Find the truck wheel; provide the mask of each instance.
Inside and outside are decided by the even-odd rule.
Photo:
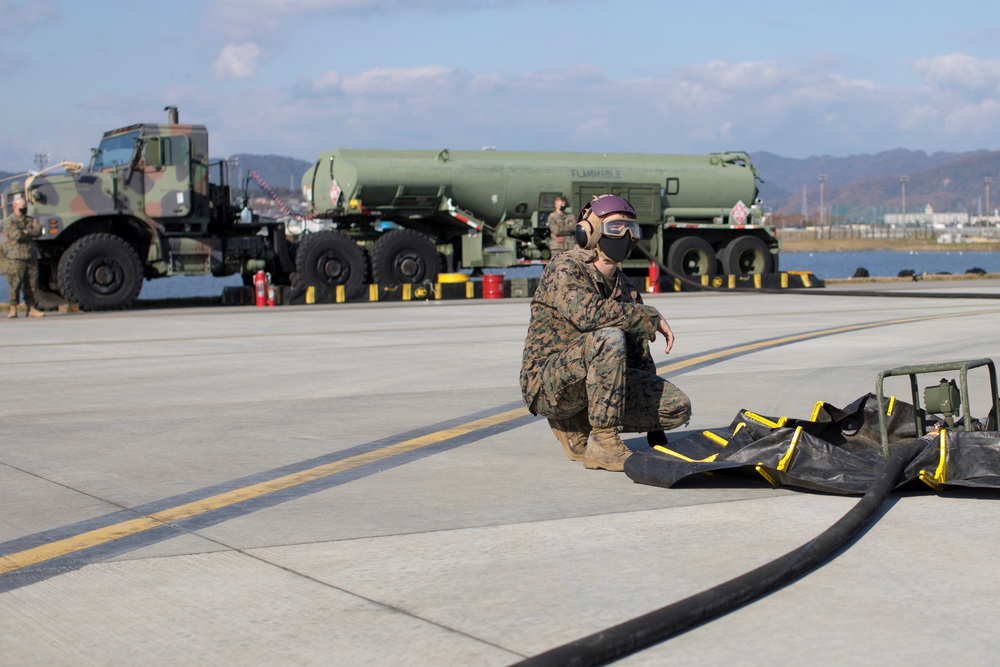
[[[61,293],[68,301],[77,303],[84,310],[93,311],[126,309],[133,305],[142,287],[142,264],[134,248],[122,238],[109,233],[94,233],[82,237],[72,244],[63,254],[58,264],[57,280]]]
[[[754,236],[742,236],[731,240],[720,253],[720,259],[724,273],[735,275],[764,274],[773,272],[774,261],[772,255],[764,242]]]
[[[293,281],[293,287],[306,287],[313,286],[322,290],[344,286],[346,298],[355,298],[363,294],[367,269],[367,257],[361,248],[350,238],[340,233],[329,231],[324,231],[307,235],[299,244],[295,256],[296,271]]]
[[[716,272],[717,258],[712,248],[707,241],[698,237],[686,236],[675,241],[670,245],[667,257],[667,266],[670,271],[681,276],[688,277],[714,276]]]
[[[409,283],[420,283],[426,280],[435,281],[439,272],[439,256],[435,246],[428,237],[414,230],[404,229],[386,232],[376,241],[371,251],[372,269],[374,282],[385,285],[395,285]]]

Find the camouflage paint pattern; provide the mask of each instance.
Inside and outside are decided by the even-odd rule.
[[[571,249],[576,246],[575,234],[574,234],[577,221],[576,215],[568,212],[554,211],[547,216],[547,223],[550,233],[550,249],[553,255],[559,252],[563,252]]]
[[[34,239],[41,235],[41,227],[35,218],[25,215],[15,214],[7,217],[4,226],[5,241],[4,246],[4,257],[9,260],[29,260],[35,258]]]
[[[30,309],[36,306],[38,302],[36,298],[38,282],[38,263],[34,260],[8,260],[6,262],[6,275],[9,286],[9,296],[8,303],[10,307],[15,307],[19,302],[19,295],[23,292],[25,305]]]
[[[19,296],[23,291],[25,304],[30,308],[35,306],[38,283],[38,264],[35,256],[34,241],[42,232],[38,222],[30,216],[15,214],[7,218],[4,224],[4,255],[6,259],[6,271],[9,288],[9,304],[12,308],[19,303]]]
[[[655,334],[660,312],[643,304],[636,288],[620,269],[611,280],[606,280],[593,264],[597,252],[578,247],[558,255],[547,265],[531,303],[531,317],[523,355],[520,379],[523,397],[531,412],[555,419],[567,419],[581,410],[587,410],[593,428],[619,427],[628,432],[667,430],[688,423],[692,409],[688,397],[673,385],[657,375],[648,344]]]
[[[88,173],[59,175],[42,175],[27,181],[27,196],[32,212],[42,225],[41,245],[64,246],[87,233],[106,230],[112,225],[125,225],[130,230],[129,241],[138,246],[142,259],[161,260],[166,257],[165,239],[174,236],[203,236],[208,233],[210,218],[208,155],[208,134],[205,127],[200,125],[138,124],[105,133]],[[106,155],[114,145],[118,147],[116,158],[105,162]],[[138,147],[134,153],[128,149],[130,145]],[[162,272],[167,273],[169,267],[161,266]]]

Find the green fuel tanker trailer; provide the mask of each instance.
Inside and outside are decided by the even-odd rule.
[[[295,263],[311,266],[312,280],[320,282],[341,278],[345,261],[355,263],[354,275],[365,272],[367,259],[375,283],[417,282],[435,276],[439,270],[509,267],[547,260],[550,256],[546,218],[557,194],[566,194],[575,212],[595,194],[612,193],[626,197],[635,207],[644,234],[640,244],[677,274],[697,278],[704,275],[777,272],[779,244],[772,228],[763,225],[754,169],[746,152],[699,155],[669,155],[471,151],[335,150],[323,153],[303,177],[303,193],[315,218],[330,222],[330,229],[302,242]],[[627,273],[645,275],[650,261],[635,250],[623,264]],[[303,250],[316,257],[305,263]]]

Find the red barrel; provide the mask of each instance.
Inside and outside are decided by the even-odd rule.
[[[482,277],[483,291],[483,299],[498,299],[504,297],[504,278],[503,274],[487,274]]]

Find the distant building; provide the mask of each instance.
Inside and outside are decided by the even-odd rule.
[[[882,221],[887,225],[928,227],[935,229],[945,229],[957,225],[969,225],[971,215],[967,212],[953,212],[935,213],[931,205],[926,205],[923,212],[907,212],[904,219],[903,213],[885,214]]]

